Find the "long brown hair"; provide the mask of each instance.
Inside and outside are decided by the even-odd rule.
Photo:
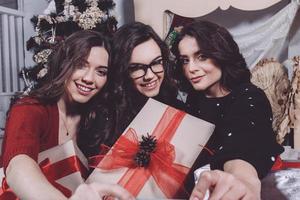
[[[52,51],[54,52],[50,55],[48,65],[48,71],[45,78],[45,83],[40,87],[30,92],[29,96],[36,98],[44,103],[53,103],[58,101],[63,94],[65,90],[64,86],[66,81],[72,74],[76,69],[79,65],[85,64],[90,52],[91,48],[97,46],[104,47],[109,55],[109,61],[108,65],[110,65],[111,55],[111,48],[108,40],[105,36],[98,32],[86,30],[76,32],[69,36],[66,40],[59,44],[57,48]]]

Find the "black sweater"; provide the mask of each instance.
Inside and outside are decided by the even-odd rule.
[[[214,132],[206,146],[215,153],[212,157],[206,150],[200,155],[192,168],[196,169],[206,164],[210,164],[212,169],[218,169],[223,170],[223,166],[226,161],[236,159],[240,159],[246,161],[256,168],[259,178],[263,178],[270,170],[276,158],[284,150],[276,141],[276,137],[272,127],[272,112],[271,107],[267,98],[263,91],[252,84],[248,83],[236,88],[229,94],[223,97],[217,98],[208,98],[202,93],[198,92],[194,92],[188,95],[186,106],[187,112],[195,116],[215,124],[216,128]]]

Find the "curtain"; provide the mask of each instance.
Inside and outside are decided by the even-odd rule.
[[[254,27],[251,27],[244,32],[236,33],[233,31],[230,32],[233,34],[234,38],[239,45],[240,49],[243,54],[250,69],[251,69],[262,59],[271,57],[282,61],[287,59],[288,44],[289,40],[288,36],[290,29],[299,7],[300,2],[296,0],[292,0],[290,3],[276,14],[267,20]]]

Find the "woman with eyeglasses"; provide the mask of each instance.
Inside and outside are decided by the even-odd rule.
[[[224,28],[216,24],[206,21],[197,21],[183,28],[172,48],[178,62],[178,75],[181,86],[188,94],[186,105],[187,111],[195,116],[208,121],[216,125],[215,131],[207,144],[207,148],[211,150],[213,155],[209,154],[201,154],[194,165],[195,169],[207,164],[213,169],[202,173],[192,193],[190,199],[203,199],[206,191],[210,190],[210,199],[260,199],[260,194],[261,186],[260,179],[264,177],[268,173],[275,161],[277,156],[284,150],[276,141],[275,135],[272,129],[272,111],[267,98],[263,91],[250,83],[250,72],[246,65],[245,59],[240,52],[238,46],[228,31]]]
[[[114,136],[111,141],[115,142],[129,124],[144,105],[149,98],[153,98],[161,102],[177,107],[181,104],[176,100],[177,94],[177,90],[174,83],[170,78],[170,73],[169,50],[166,45],[154,31],[151,27],[142,23],[136,22],[131,24],[127,24],[118,29],[113,38],[113,61],[111,71],[112,77],[108,77],[112,80],[110,86],[113,92],[113,97],[112,99],[115,103],[116,110],[115,115],[116,128]]]

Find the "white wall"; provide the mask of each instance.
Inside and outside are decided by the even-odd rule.
[[[6,7],[14,9],[17,9],[17,1],[15,0],[0,0],[0,5]]]

